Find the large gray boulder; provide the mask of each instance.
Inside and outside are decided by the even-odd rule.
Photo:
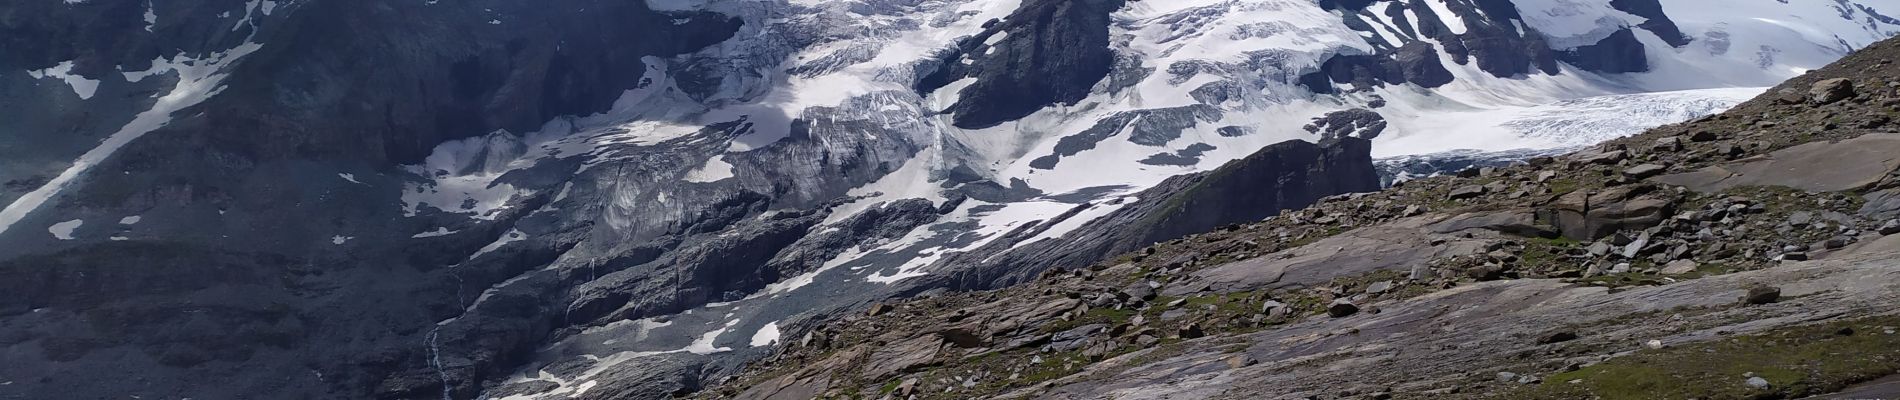
[[[1674,200],[1666,196],[1653,193],[1646,187],[1613,187],[1597,191],[1577,191],[1562,196],[1546,209],[1548,219],[1553,221],[1563,236],[1582,241],[1593,241],[1607,236],[1620,230],[1653,226],[1671,215],[1674,208]]]

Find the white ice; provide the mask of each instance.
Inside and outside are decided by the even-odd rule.
[[[56,238],[62,240],[74,240],[74,231],[83,225],[83,221],[76,219],[53,224],[47,230]]]
[[[778,343],[780,339],[780,333],[777,322],[772,322],[763,326],[752,336],[749,344],[753,347],[767,346]]]

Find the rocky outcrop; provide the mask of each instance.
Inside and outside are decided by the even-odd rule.
[[[1785,186],[1813,192],[1833,192],[1868,189],[1890,178],[1890,173],[1900,168],[1900,134],[1879,133],[1860,136],[1836,142],[1815,142],[1784,149],[1761,156],[1708,167],[1699,170],[1657,177],[1656,181],[1685,187],[1700,192],[1718,192],[1732,188],[1748,186]]]
[[[1087,96],[1091,88],[1108,75],[1115,62],[1114,52],[1109,47],[1110,14],[1123,7],[1124,0],[1031,0],[1023,2],[1014,13],[989,27],[985,32],[962,43],[959,51],[944,59],[936,72],[920,81],[919,90],[927,93],[962,79],[973,79],[972,83],[959,91],[958,102],[943,111],[953,114],[955,126],[967,129],[979,129],[1022,118],[1044,107],[1058,103],[1073,104]],[[984,44],[999,35],[994,44]]]
[[[1650,69],[1645,47],[1637,38],[1633,30],[1626,28],[1614,33],[1596,43],[1558,52],[1558,59],[1585,70],[1607,73],[1622,73],[1645,72]]]
[[[1379,113],[1366,109],[1352,109],[1340,111],[1330,112],[1323,116],[1314,118],[1312,122],[1302,128],[1309,132],[1319,134],[1323,139],[1330,139],[1346,137],[1354,137],[1371,140],[1376,138],[1388,127],[1385,119]]]
[[[1369,140],[1349,137],[1317,143],[1291,141],[1272,145],[1213,171],[1172,178],[1137,195],[1140,200],[1090,222],[1068,234],[1062,240],[1029,243],[992,259],[981,248],[969,257],[981,272],[967,275],[960,287],[993,287],[1026,280],[1049,268],[1074,268],[1098,262],[1106,256],[1230,224],[1254,220],[1278,214],[1281,210],[1296,209],[1333,195],[1378,190],[1378,177],[1371,164]]]

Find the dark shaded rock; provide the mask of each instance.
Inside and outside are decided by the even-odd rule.
[[[1204,105],[1193,105],[1173,108],[1139,110],[1116,113],[1102,119],[1081,132],[1059,139],[1051,154],[1032,160],[1030,167],[1041,169],[1053,169],[1063,157],[1073,156],[1095,148],[1101,141],[1106,140],[1124,131],[1131,131],[1127,141],[1149,146],[1161,146],[1179,137],[1183,131],[1203,122],[1212,122],[1218,120],[1222,113],[1215,107]],[[1203,144],[1206,148],[1196,148],[1201,151],[1177,153],[1176,158],[1186,158],[1190,154],[1195,157],[1212,147]]]
[[[1608,73],[1621,73],[1644,72],[1649,70],[1645,48],[1630,29],[1626,28],[1616,32],[1594,44],[1579,47],[1558,53],[1558,58],[1566,62],[1586,70]]]
[[[1224,137],[1239,137],[1251,135],[1257,131],[1254,128],[1241,126],[1225,126],[1217,129],[1217,135]]]
[[[1205,335],[1204,331],[1198,323],[1190,323],[1178,329],[1177,334],[1181,339],[1192,339],[1201,337]]]
[[[1123,6],[1123,0],[1029,0],[1022,3],[1014,13],[980,35],[963,43],[960,51],[943,60],[938,71],[920,82],[921,91],[928,92],[965,77],[976,78],[976,82],[962,90],[958,102],[947,109],[953,116],[954,125],[967,129],[982,129],[1027,116],[1044,107],[1058,103],[1071,104],[1086,97],[1093,86],[1108,75],[1116,60],[1109,43],[1110,14]],[[1008,36],[991,46],[996,52],[977,51],[986,39],[1006,31]],[[969,56],[976,61],[967,65],[960,61]]]
[[[1217,149],[1216,147],[1203,143],[1196,143],[1173,153],[1156,153],[1138,162],[1143,164],[1154,165],[1191,166],[1196,165],[1200,162],[1200,156],[1205,152]]]
[[[1679,27],[1664,11],[1661,5],[1661,0],[1611,0],[1610,5],[1615,9],[1633,14],[1646,19],[1637,26],[1655,34],[1672,47],[1681,47],[1691,43],[1691,38],[1684,34]]]
[[[1754,305],[1774,303],[1780,298],[1781,292],[1780,288],[1769,286],[1754,286],[1748,288],[1740,300],[1746,304]]]
[[[1341,318],[1353,315],[1360,311],[1360,308],[1350,302],[1342,300],[1337,300],[1327,307],[1327,312],[1330,317],[1337,318]]]
[[[1328,113],[1323,116],[1314,118],[1304,129],[1309,132],[1321,135],[1323,139],[1332,139],[1346,137],[1356,137],[1366,139],[1376,139],[1388,125],[1380,114],[1366,109],[1351,109]]]
[[[1395,58],[1401,75],[1405,81],[1427,88],[1436,88],[1452,82],[1455,77],[1441,64],[1436,46],[1424,42],[1412,42],[1402,46],[1396,51]]]
[[[1575,333],[1568,331],[1557,331],[1539,337],[1537,341],[1538,344],[1549,344],[1569,341],[1577,339],[1578,337]]]

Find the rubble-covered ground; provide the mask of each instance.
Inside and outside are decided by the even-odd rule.
[[[1612,141],[1571,154],[1405,182],[1382,192],[1337,196],[1305,210],[1159,244],[1089,268],[1050,271],[1033,282],[993,291],[950,293],[882,304],[804,332],[783,332],[789,344],[742,375],[699,394],[709,398],[1248,398],[1795,398],[1832,393],[1859,398],[1894,396],[1900,343],[1900,133],[1900,40],[1888,40],[1769,91],[1725,113]]]

